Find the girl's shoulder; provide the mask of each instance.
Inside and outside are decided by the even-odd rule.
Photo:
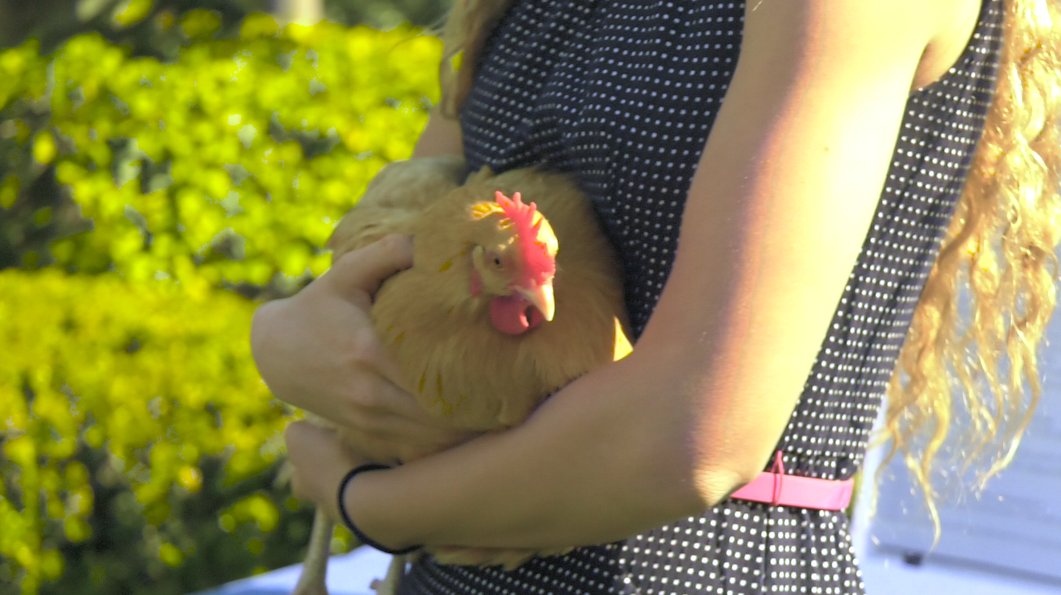
[[[926,87],[942,77],[955,65],[965,52],[976,29],[984,5],[988,4],[991,0],[938,0],[922,1],[914,6],[929,22],[936,23],[937,31],[929,40],[916,73],[911,91]]]

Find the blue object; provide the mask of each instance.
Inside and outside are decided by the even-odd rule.
[[[329,559],[326,583],[329,595],[375,595],[370,585],[373,580],[385,577],[392,556],[367,547],[361,547],[350,553],[334,556]],[[201,592],[194,595],[291,595],[302,569],[302,565],[298,564],[229,583],[215,589]]]

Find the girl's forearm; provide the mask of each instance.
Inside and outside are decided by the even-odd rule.
[[[354,522],[369,536],[393,548],[412,544],[539,548],[612,542],[706,510],[741,483],[735,474],[719,473],[707,478],[702,469],[697,472],[689,436],[695,422],[688,409],[694,405],[693,386],[675,367],[679,362],[649,361],[642,351],[583,376],[550,398],[521,426],[505,432],[488,435],[451,450],[391,470],[363,474],[353,481],[346,493],[346,503]]]

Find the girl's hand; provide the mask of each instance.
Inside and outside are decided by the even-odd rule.
[[[300,500],[314,503],[333,523],[345,526],[338,508],[338,490],[341,480],[349,470],[370,461],[344,447],[334,430],[321,427],[305,420],[289,424],[284,435],[289,460],[294,470],[291,481],[293,495]],[[432,554],[439,562],[446,564],[486,566],[502,565],[509,570],[515,569],[534,556],[538,552],[527,549],[511,549],[452,546],[425,546],[425,550]],[[386,535],[372,535],[373,539],[386,544]],[[356,477],[349,489],[356,489]],[[348,511],[355,517],[356,512]]]
[[[429,415],[405,389],[397,365],[387,356],[373,326],[369,311],[375,294],[386,278],[412,265],[413,243],[411,237],[393,235],[337,259],[329,271],[292,297],[265,303],[255,311],[251,327],[252,354],[259,370],[275,397],[312,413],[342,428],[347,445],[375,461],[391,464],[416,459],[466,441],[478,434],[450,429],[445,423]]]
[[[283,433],[289,462],[294,470],[291,479],[292,494],[301,501],[311,502],[335,524],[346,526],[338,509],[338,488],[343,477],[353,468],[372,461],[345,447],[338,437],[336,431],[305,421],[297,421],[288,425]]]
[[[538,552],[527,549],[511,549],[481,548],[454,546],[437,546],[431,547],[425,546],[425,550],[429,553],[441,564],[485,567],[490,566],[501,566],[510,571],[517,568],[535,556]]]

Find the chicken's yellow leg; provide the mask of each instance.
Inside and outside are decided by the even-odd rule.
[[[399,582],[404,574],[407,560],[407,555],[394,555],[391,561],[385,578],[381,580],[377,579],[372,581],[370,585],[373,590],[379,595],[396,595]]]
[[[309,547],[303,566],[301,574],[292,595],[328,595],[325,581],[333,529],[333,525],[321,511],[316,511],[311,533]]]

